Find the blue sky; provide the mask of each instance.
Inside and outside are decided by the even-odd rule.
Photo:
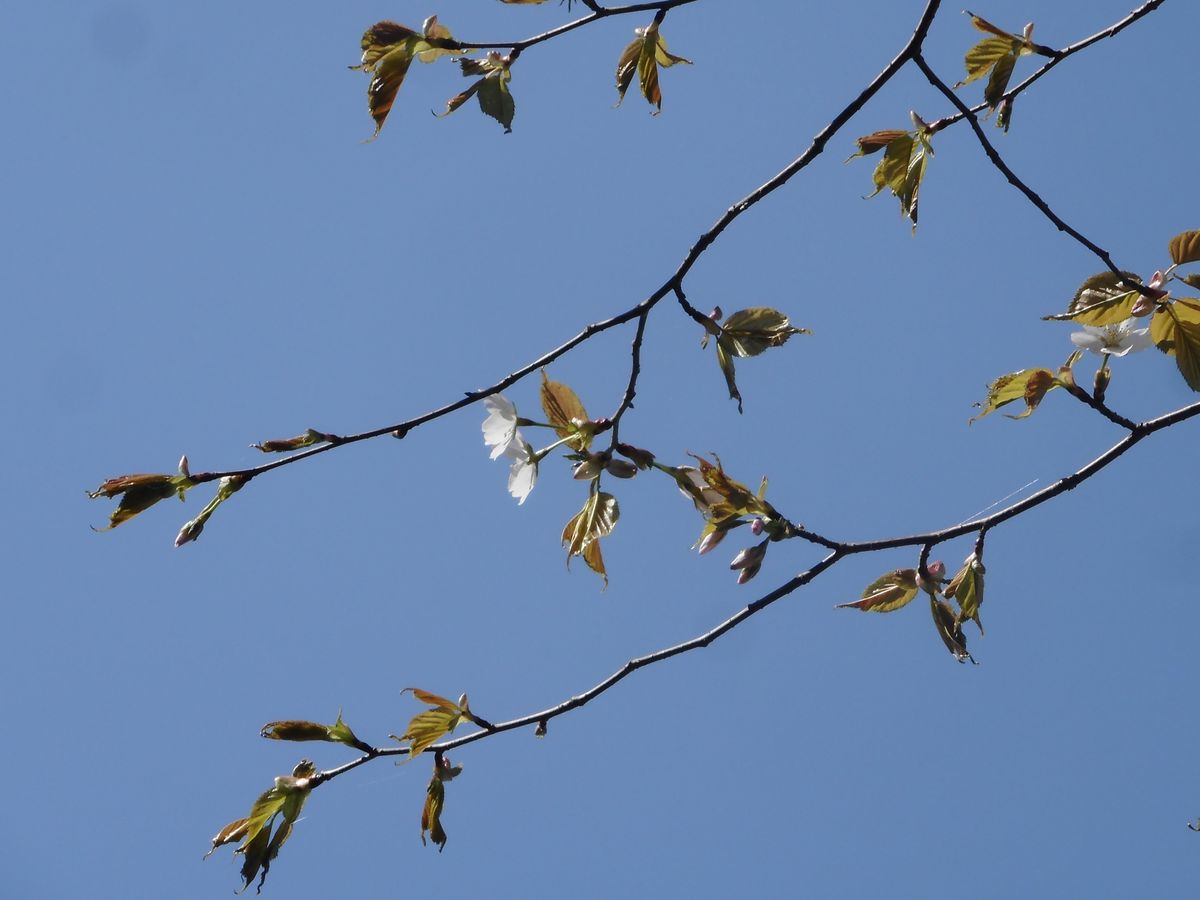
[[[578,562],[567,572],[557,538],[587,492],[552,458],[528,502],[518,508],[480,440],[481,407],[442,419],[409,435],[347,447],[256,480],[216,513],[199,542],[173,550],[175,531],[207,501],[205,488],[100,535],[111,505],[83,492],[122,472],[236,468],[262,461],[250,443],[315,428],[342,434],[399,422],[489,383],[657,288],[721,211],[782,168],[903,45],[923,4],[696,3],[668,14],[662,34],[695,65],[663,72],[663,115],[652,118],[636,93],[614,111],[613,65],[644,16],[617,17],[529,50],[512,70],[517,119],[509,136],[471,105],[440,121],[427,114],[465,86],[449,62],[413,68],[381,137],[371,145],[363,74],[351,72],[363,28],[384,17],[415,26],[433,12],[464,40],[516,40],[567,20],[565,8],[475,3],[204,4],[47,0],[6,10],[0,43],[9,106],[6,132],[5,413],[7,651],[3,654],[6,892],[23,898],[225,896],[240,883],[227,847],[201,864],[210,837],[304,755],[328,769],[353,757],[339,745],[267,743],[257,732],[270,719],[346,720],[362,738],[383,745],[419,709],[402,687],[459,695],[493,722],[539,710],[592,686],[630,658],[699,634],[820,558],[799,541],[773,547],[757,580],[738,588],[726,566],[742,534],[701,559],[689,550],[703,523],[664,476],[615,483],[622,519],[605,545],[610,589]],[[318,789],[269,877],[266,895],[624,896],[926,896],[949,889],[977,896],[1185,897],[1194,894],[1200,839],[1183,826],[1200,814],[1189,670],[1200,622],[1192,579],[1194,421],[1153,437],[1082,487],[990,534],[984,639],[969,633],[979,666],[955,665],[919,604],[885,617],[832,609],[887,570],[916,564],[909,550],[851,558],[708,648],[642,671],[535,740],[530,730],[494,737],[455,754],[465,773],[447,788],[444,854],[417,837],[429,764],[377,761]],[[950,111],[915,69],[906,69],[841,132],[808,171],[739,219],[689,274],[688,297],[701,309],[774,305],[814,332],[738,367],[746,414],[739,416],[695,324],[665,302],[649,319],[638,398],[621,435],[673,463],[710,451],[790,517],[838,540],[877,538],[954,525],[1033,481],[1035,489],[1082,465],[1122,437],[1118,429],[1058,391],[1027,421],[966,421],[996,375],[1066,358],[1071,326],[1040,321],[1101,266],[1004,183],[963,125],[936,135],[915,238],[888,196],[868,200],[872,162],[842,163],[859,135]],[[1165,264],[1167,239],[1200,223],[1193,177],[1197,128],[1188,103],[1200,9],[1175,0],[1122,34],[1066,61],[1018,101],[1010,134],[987,128],[1010,164],[1068,220],[1144,277]],[[1130,0],[1033,4],[994,0],[975,11],[1013,30],[1034,17],[1037,41],[1061,47],[1123,17]],[[597,416],[616,409],[628,375],[630,327],[599,337],[551,368]],[[1170,361],[1154,351],[1116,361],[1109,402],[1132,419],[1149,418],[1194,400]],[[951,82],[977,34],[955,6],[935,21],[926,57]],[[523,412],[536,413],[536,378],[507,391]],[[936,549],[952,570],[972,546],[966,538]]]

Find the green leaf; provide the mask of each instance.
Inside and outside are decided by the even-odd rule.
[[[567,446],[577,451],[585,450],[590,446],[592,433],[581,426],[589,421],[585,408],[573,390],[565,384],[549,380],[544,368],[542,372],[543,379],[540,390],[541,405],[548,420],[560,438],[572,437]]]
[[[1007,88],[1016,63],[1019,46],[1013,52],[1003,56],[994,64],[990,78],[984,92],[984,99],[990,110],[995,110],[999,104]]]
[[[965,57],[967,76],[956,84],[955,88],[964,86],[981,78],[1006,57],[1011,57],[1013,53],[1013,40],[1010,35],[985,38],[969,50]]]
[[[658,66],[669,67],[679,63],[690,64],[690,60],[668,53],[666,41],[659,35],[659,22],[654,22],[649,26],[635,30],[636,38],[623,51],[616,70],[616,84],[619,95],[617,105],[621,104],[636,72],[638,76],[641,93],[650,104],[661,110],[662,96],[659,84]]]
[[[593,571],[602,576],[607,587],[608,579],[600,547],[600,539],[611,534],[619,517],[619,507],[615,497],[605,492],[595,492],[590,494],[582,509],[568,521],[562,532],[561,541],[568,551],[567,560],[568,568],[573,557],[580,556]]]
[[[960,608],[957,617],[958,623],[968,620],[973,620],[979,628],[981,635],[984,631],[979,615],[979,609],[983,601],[984,581],[985,568],[973,552],[964,562],[963,566],[946,587],[944,591],[945,596],[955,600]]]
[[[1169,244],[1169,251],[1174,264],[1179,265],[1191,262],[1200,261],[1200,231],[1193,230],[1181,233],[1172,238]]]
[[[736,372],[732,357],[718,340],[716,347],[716,353],[718,364],[726,382],[730,398],[737,401],[739,414],[743,412],[743,405],[742,398],[736,384]]]
[[[874,196],[888,186],[897,196],[904,188],[916,136],[909,132],[900,132],[898,136],[888,143],[883,156],[873,173],[873,179],[876,190],[869,196]]]
[[[511,76],[508,59],[493,51],[483,60],[463,58],[459,60],[464,76],[479,75],[483,76],[464,91],[449,100],[445,111],[440,116],[448,115],[463,105],[470,97],[475,96],[482,111],[498,121],[504,128],[506,133],[510,133],[512,121],[515,114],[515,103],[507,87]]]
[[[1128,318],[1140,295],[1138,291],[1129,289],[1121,281],[1121,276],[1111,271],[1105,271],[1092,276],[1085,280],[1075,293],[1065,313],[1043,316],[1043,320],[1056,321],[1070,320],[1086,325],[1098,326],[1118,323]],[[1133,272],[1122,272],[1125,278],[1140,284],[1140,278]]]
[[[1177,301],[1155,312],[1151,322],[1151,338],[1162,352],[1175,357],[1177,366],[1185,381],[1192,390],[1200,392],[1200,304],[1191,304],[1184,301]]]
[[[890,612],[901,608],[913,600],[919,591],[917,583],[917,569],[896,569],[873,581],[864,591],[860,600],[839,604],[834,608],[854,608],[861,611],[882,612]]]
[[[88,492],[89,498],[94,499],[102,496],[108,498],[120,496],[121,500],[110,516],[109,524],[104,528],[95,530],[110,530],[141,513],[163,499],[177,495],[182,501],[186,492],[196,484],[187,474],[176,475],[160,474],[135,474],[121,476],[107,480],[94,491]]]
[[[416,688],[405,688],[402,692],[411,692],[419,701],[429,704],[433,707],[413,717],[404,733],[396,739],[410,741],[410,758],[414,758],[445,735],[453,731],[463,718],[469,716],[469,710],[466,706],[464,696],[462,705],[439,696]]]
[[[771,348],[782,346],[793,334],[811,334],[810,330],[791,326],[788,316],[777,310],[767,307],[753,307],[732,313],[725,321],[717,341],[732,355],[743,358],[756,356]]]
[[[1014,419],[1025,418],[1035,410],[1047,392],[1062,385],[1060,378],[1046,368],[1032,368],[1004,375],[989,384],[986,401],[974,404],[982,410],[969,420],[969,424],[1014,401],[1023,400],[1027,408],[1021,413],[1008,416]]]
[[[918,196],[920,187],[924,177],[930,152],[927,144],[923,141],[918,141],[917,148],[906,172],[905,180],[903,188],[898,194],[902,213],[912,222],[912,226],[914,233],[918,220]]]
[[[361,65],[352,68],[367,72],[373,75],[368,87],[368,100],[369,110],[376,124],[375,130],[369,141],[377,137],[392,108],[395,98],[411,64],[419,35],[407,27],[393,21],[380,21],[364,32],[361,42],[363,53]]]
[[[969,659],[974,662],[966,647],[966,641],[961,628],[961,624],[949,604],[930,595],[931,611],[935,627],[944,644],[958,662],[963,663]]]

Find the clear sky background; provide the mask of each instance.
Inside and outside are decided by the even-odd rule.
[[[259,479],[220,509],[196,544],[173,550],[175,531],[207,501],[206,487],[100,535],[112,504],[83,494],[117,473],[172,470],[182,452],[198,472],[261,462],[249,443],[305,430],[351,432],[398,422],[487,384],[656,289],[723,210],[780,169],[905,43],[922,3],[700,2],[669,14],[662,33],[694,65],[663,72],[663,115],[653,118],[635,92],[614,111],[613,66],[644,15],[609,20],[527,51],[513,70],[517,115],[510,136],[471,104],[443,121],[428,115],[465,84],[449,62],[413,68],[380,139],[371,145],[358,36],[381,17],[415,26],[434,12],[463,40],[517,40],[567,20],[567,9],[491,2],[177,3],[42,0],[3,12],[5,297],[4,577],[2,895],[18,898],[224,898],[240,881],[228,847],[201,863],[210,837],[304,755],[329,768],[353,757],[348,747],[264,742],[257,730],[270,719],[344,717],[362,738],[385,745],[419,708],[402,687],[468,695],[481,716],[503,721],[582,692],[630,658],[700,633],[820,558],[799,541],[773,547],[757,580],[740,588],[726,567],[743,534],[701,559],[689,550],[702,521],[664,476],[614,483],[623,516],[604,548],[612,586],[563,558],[558,534],[587,492],[555,458],[519,509],[481,442],[478,406],[394,440],[351,446]],[[1194,580],[1196,420],[1145,442],[1084,486],[990,534],[984,639],[968,630],[979,666],[957,666],[936,637],[922,602],[886,617],[835,609],[884,571],[917,563],[909,550],[850,559],[708,648],[642,671],[536,740],[528,729],[476,743],[453,756],[466,770],[447,790],[444,854],[417,837],[429,765],[377,761],[317,790],[264,888],[273,897],[933,896],[1193,897],[1200,870],[1200,774],[1192,686],[1200,620]],[[664,302],[648,323],[640,393],[621,433],[673,463],[710,450],[790,517],[836,539],[869,539],[954,525],[1035,480],[1033,490],[1086,463],[1122,433],[1060,391],[1029,420],[966,422],[996,375],[1066,359],[1071,326],[1038,319],[1061,308],[1099,262],[1050,226],[986,161],[965,125],[936,136],[915,238],[890,196],[867,201],[872,161],[843,162],[857,136],[951,110],[910,68],[853,120],[806,173],[742,217],[695,266],[687,291],[700,309],[775,305],[816,334],[738,366],[746,413],[739,417],[696,325]],[[1196,185],[1195,2],[1171,0],[1143,22],[1061,65],[1018,100],[1011,134],[987,126],[1008,162],[1065,217],[1143,277],[1167,263],[1167,239],[1200,223]],[[1010,29],[1036,20],[1035,40],[1061,47],[1123,17],[1132,0],[986,1],[975,11]],[[597,416],[615,410],[627,378],[630,327],[600,337],[551,368]],[[1154,351],[1116,361],[1110,403],[1131,418],[1149,418],[1195,400],[1169,360]],[[927,58],[951,82],[978,33],[949,5],[932,28]],[[523,412],[536,413],[535,377],[507,391]],[[971,549],[967,538],[936,549],[952,570]]]

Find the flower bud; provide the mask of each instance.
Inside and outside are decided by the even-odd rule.
[[[190,474],[188,456],[187,458],[186,454],[181,456],[178,466],[179,474],[190,479]]]
[[[653,453],[647,450],[622,442],[616,444],[616,451],[630,460],[641,469],[648,469],[653,465],[655,457]]]
[[[718,529],[705,534],[701,539],[696,546],[699,555],[705,555],[717,546],[724,538],[728,532],[723,529]]]
[[[186,543],[196,540],[204,528],[204,519],[198,518],[189,521],[183,525],[174,542],[176,549]]]
[[[1103,402],[1107,387],[1111,379],[1111,370],[1106,367],[1097,370],[1094,379],[1094,399],[1099,402]]]
[[[945,580],[945,563],[939,560],[928,564],[926,570],[930,579],[929,581],[922,577],[920,570],[918,569],[917,579],[918,587],[931,595],[938,592],[940,586]]]
[[[605,470],[615,477],[626,479],[633,478],[638,473],[638,467],[632,462],[620,459],[610,458],[605,465]]]
[[[578,463],[573,470],[573,478],[577,480],[593,480],[604,470],[607,459],[607,453],[594,453],[588,455],[586,459]]]
[[[757,517],[751,522],[750,529],[755,536],[761,535],[764,529],[764,524],[762,519]]]
[[[765,540],[754,546],[744,549],[737,554],[730,564],[730,570],[742,570],[737,583],[742,584],[754,577],[758,572],[767,551],[769,541]]]

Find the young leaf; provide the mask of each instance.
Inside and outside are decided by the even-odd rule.
[[[906,136],[908,132],[901,130],[881,130],[857,139],[858,151],[847,158],[844,162],[848,162],[854,158],[869,155],[884,149],[897,139]]]
[[[956,600],[959,606],[957,617],[958,623],[968,620],[973,620],[979,628],[981,635],[985,632],[978,614],[983,600],[984,580],[985,568],[973,552],[964,562],[963,566],[946,587],[944,593],[947,598]]]
[[[1169,251],[1174,264],[1179,265],[1191,262],[1200,261],[1200,229],[1181,233],[1172,238],[1169,244]]]
[[[560,438],[572,437],[567,446],[577,451],[585,450],[590,446],[592,434],[579,426],[589,421],[585,408],[573,390],[566,384],[550,381],[543,368],[542,373],[543,379],[540,391],[541,405],[546,416]]]
[[[370,141],[377,137],[393,105],[398,91],[414,58],[426,63],[432,62],[443,55],[462,53],[448,30],[439,24],[436,16],[432,16],[425,21],[421,34],[396,22],[380,21],[364,32],[361,42],[363,52],[361,65],[350,67],[373,75],[368,88],[369,110],[377,125]]]
[[[918,594],[917,570],[912,568],[895,570],[878,578],[865,589],[860,600],[839,604],[834,608],[854,608],[861,611],[890,612],[901,608],[913,600]]]
[[[1014,419],[1026,418],[1035,410],[1048,391],[1063,385],[1059,377],[1046,368],[1032,368],[1001,376],[990,384],[986,401],[974,404],[982,410],[969,420],[969,425],[1008,403],[1020,400],[1025,402],[1026,408],[1022,413],[1007,416]]]
[[[177,475],[157,474],[137,474],[121,476],[107,480],[94,491],[88,492],[89,498],[94,499],[102,496],[108,498],[121,496],[120,504],[110,515],[109,525],[100,530],[110,530],[141,513],[163,499],[176,495],[182,500],[187,490],[196,485],[188,475],[182,473]]]
[[[429,704],[432,708],[416,715],[410,722],[406,730],[397,740],[410,740],[410,758],[414,758],[445,735],[453,731],[464,717],[470,717],[465,696],[457,703],[440,696],[415,688],[405,688],[402,692],[409,691],[420,701]]]
[[[977,29],[994,36],[982,40],[968,51],[965,58],[967,77],[956,84],[956,88],[969,84],[990,72],[989,80],[984,92],[984,98],[989,109],[995,110],[1000,103],[1007,88],[1018,57],[1033,52],[1033,46],[1027,36],[1033,26],[1027,26],[1027,34],[1023,36],[1007,32],[972,14],[972,23]],[[1010,115],[1006,115],[1003,125],[1006,131]]]
[[[1194,289],[1200,289],[1200,273],[1190,273],[1190,274],[1179,276],[1180,280],[1187,284]]]
[[[659,82],[658,66],[669,67],[679,63],[690,64],[690,60],[668,53],[666,42],[659,33],[659,22],[655,21],[647,27],[635,29],[636,38],[623,51],[616,70],[616,84],[619,96],[617,106],[621,104],[636,72],[638,76],[641,93],[650,104],[661,110],[662,97]]]
[[[969,659],[974,662],[973,658],[966,649],[966,641],[961,629],[961,624],[949,604],[931,595],[930,598],[932,615],[935,626],[942,641],[958,662],[964,663]]]
[[[739,413],[743,413],[743,402],[736,383],[736,371],[732,358],[726,348],[718,341],[716,345],[716,353],[718,364],[725,379],[730,399],[737,401]]]
[[[421,816],[421,835],[422,845],[426,844],[425,835],[428,830],[431,840],[439,847],[439,853],[443,850],[448,838],[440,822],[440,818],[444,803],[444,785],[436,766],[427,790],[427,794]]]
[[[1043,320],[1054,321],[1072,320],[1084,325],[1098,326],[1118,323],[1127,319],[1141,294],[1123,284],[1119,275],[1111,271],[1105,271],[1092,276],[1085,280],[1076,291],[1065,313],[1044,316]],[[1122,272],[1125,278],[1140,283],[1140,278],[1133,272]]]
[[[498,121],[504,128],[506,133],[510,133],[512,121],[515,114],[515,103],[507,86],[511,77],[508,58],[492,51],[485,60],[477,60],[464,58],[460,60],[464,76],[481,75],[479,79],[464,91],[449,100],[445,111],[440,116],[448,115],[466,102],[471,96],[475,96],[482,111]]]
[[[212,840],[212,847],[206,857],[218,847],[239,840],[243,842],[233,853],[244,856],[241,871],[243,885],[239,893],[247,888],[261,872],[258,888],[260,892],[272,862],[289,836],[312,787],[312,779],[317,770],[310,760],[301,760],[289,776],[280,776],[275,779],[275,785],[257,798],[247,818],[236,820],[225,826]],[[279,816],[282,820],[272,837],[272,825]]]
[[[899,200],[902,214],[913,223],[914,232],[917,223],[919,190],[926,171],[928,158],[933,152],[927,135],[920,132],[894,131],[883,131],[859,139],[860,155],[877,150],[877,146],[885,137],[889,137],[882,157],[873,173],[874,191],[868,196],[873,197],[887,187]]]
[[[1192,390],[1200,392],[1200,304],[1192,304],[1185,301],[1177,301],[1155,312],[1151,322],[1151,338],[1162,352],[1174,356],[1181,375]]]
[[[810,330],[791,326],[788,317],[780,311],[767,307],[753,307],[732,313],[721,327],[718,343],[723,345],[731,355],[743,358],[757,356],[770,348],[783,346],[793,334],[811,334]]]
[[[561,541],[568,551],[567,562],[568,568],[573,557],[581,556],[589,568],[604,578],[605,587],[609,584],[600,546],[600,539],[612,533],[619,516],[619,507],[615,497],[605,492],[595,492],[590,494],[581,511],[571,518],[563,529]]]

